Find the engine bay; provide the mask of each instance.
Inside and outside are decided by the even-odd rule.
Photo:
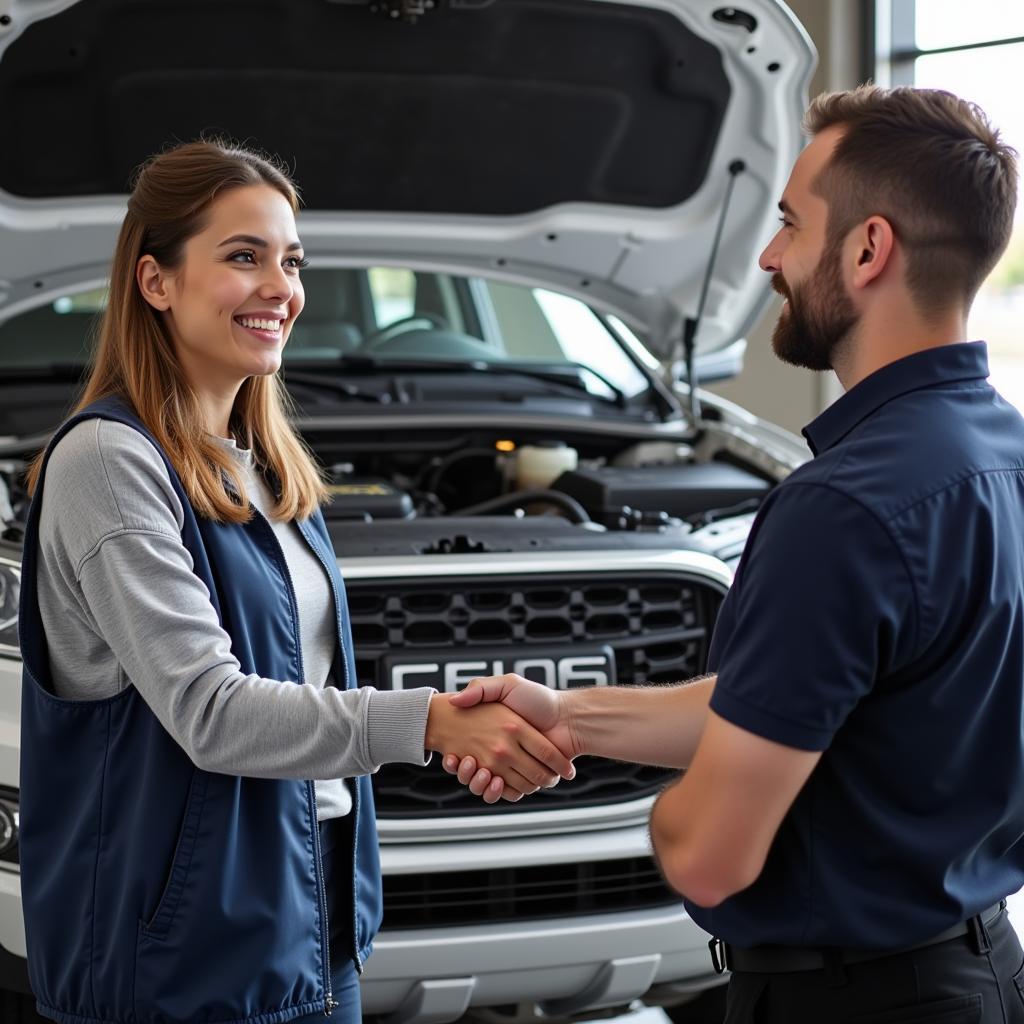
[[[399,443],[350,444],[348,459],[331,460],[330,451],[317,451],[329,469],[330,500],[323,510],[339,556],[488,553],[514,551],[661,548],[668,546],[706,550],[730,561],[739,552],[754,512],[773,485],[768,478],[726,452],[702,459],[691,446],[674,440],[627,443],[594,438],[574,443],[546,438],[517,438],[477,433],[436,439],[432,452]],[[316,436],[309,438],[317,452]]]
[[[703,549],[730,560],[733,548],[741,548],[753,513],[773,485],[769,477],[728,452],[713,452],[710,458],[678,440],[642,440],[631,443],[603,435],[562,440],[549,437],[509,436],[507,432],[441,432],[413,437],[381,432],[373,439],[338,431],[322,432],[313,427],[305,436],[327,474],[329,499],[323,510],[339,556],[491,553],[496,551],[679,547]],[[29,504],[20,479],[27,460],[0,460],[0,515],[15,540]]]

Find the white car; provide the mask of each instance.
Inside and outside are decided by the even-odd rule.
[[[133,166],[164,144],[216,129],[281,154],[293,167],[306,201],[298,226],[312,266],[304,275],[308,304],[290,339],[283,370],[304,436],[333,477],[328,523],[349,589],[360,683],[384,688],[430,684],[452,690],[476,675],[513,669],[555,687],[673,682],[702,672],[715,617],[759,501],[809,454],[802,441],[696,386],[739,371],[748,332],[769,296],[754,254],[774,230],[775,203],[802,143],[799,122],[816,56],[806,34],[781,2],[754,0],[736,8],[704,0],[216,0],[169,4],[146,0],[11,0],[0,6],[0,102],[6,128],[0,163],[0,974],[3,1020],[30,1019],[18,866],[19,656],[16,638],[21,526],[28,505],[18,474],[71,406],[85,362]],[[565,1020],[644,999],[681,1020],[701,1021],[716,985],[706,939],[659,876],[650,854],[645,820],[668,771],[586,758],[575,780],[516,804],[483,805],[438,768],[385,767],[374,778],[384,869],[385,924],[362,981],[365,1013],[385,1021],[436,1024],[461,1018]]]

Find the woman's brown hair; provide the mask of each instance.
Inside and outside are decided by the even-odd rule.
[[[299,208],[297,190],[285,171],[259,153],[213,139],[180,145],[150,158],[138,171],[117,242],[111,271],[108,303],[99,328],[98,342],[83,394],[72,411],[73,415],[100,398],[119,396],[129,404],[167,453],[197,514],[219,522],[247,522],[251,514],[238,468],[230,454],[208,436],[198,401],[186,379],[160,313],[146,302],[136,284],[136,266],[142,255],[150,254],[163,269],[175,270],[182,264],[185,242],[204,229],[210,204],[230,189],[263,184],[281,192],[295,212]],[[326,496],[323,480],[312,456],[289,422],[290,400],[277,374],[247,378],[237,395],[228,426],[240,445],[252,448],[257,466],[273,481],[279,495],[271,514],[276,520],[306,519]],[[28,492],[34,493],[42,467],[43,452],[31,463],[27,475]],[[225,476],[241,496],[241,503],[224,488]]]

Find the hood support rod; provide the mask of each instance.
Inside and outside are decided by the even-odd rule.
[[[729,176],[702,285],[695,316],[684,319],[682,335],[682,353],[684,358],[686,377],[689,389],[689,413],[692,427],[696,429],[702,415],[698,396],[695,363],[696,338],[699,325],[703,317],[707,297],[723,233],[727,213],[730,206],[736,179],[746,168],[744,161],[736,158],[728,166]],[[673,374],[675,375],[678,361],[673,361]]]

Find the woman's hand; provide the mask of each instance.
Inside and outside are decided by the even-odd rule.
[[[582,742],[573,721],[565,694],[528,680],[514,673],[501,676],[473,679],[467,688],[454,695],[450,701],[458,707],[469,708],[492,702],[501,702],[546,735],[570,759],[582,753]],[[493,803],[503,795],[507,797],[507,788],[501,777],[470,755],[459,757],[447,753],[442,762],[445,772],[457,775],[459,781],[487,803]],[[565,778],[574,778],[574,770],[571,774],[559,773]]]
[[[500,797],[514,801],[541,788],[554,785],[560,777],[571,778],[576,773],[571,762],[554,743],[514,711],[500,702],[482,703],[475,707],[458,707],[451,695],[437,694],[431,698],[426,731],[426,747],[456,761],[472,758],[475,765],[489,773],[488,784],[481,793],[486,802],[493,802]]]

